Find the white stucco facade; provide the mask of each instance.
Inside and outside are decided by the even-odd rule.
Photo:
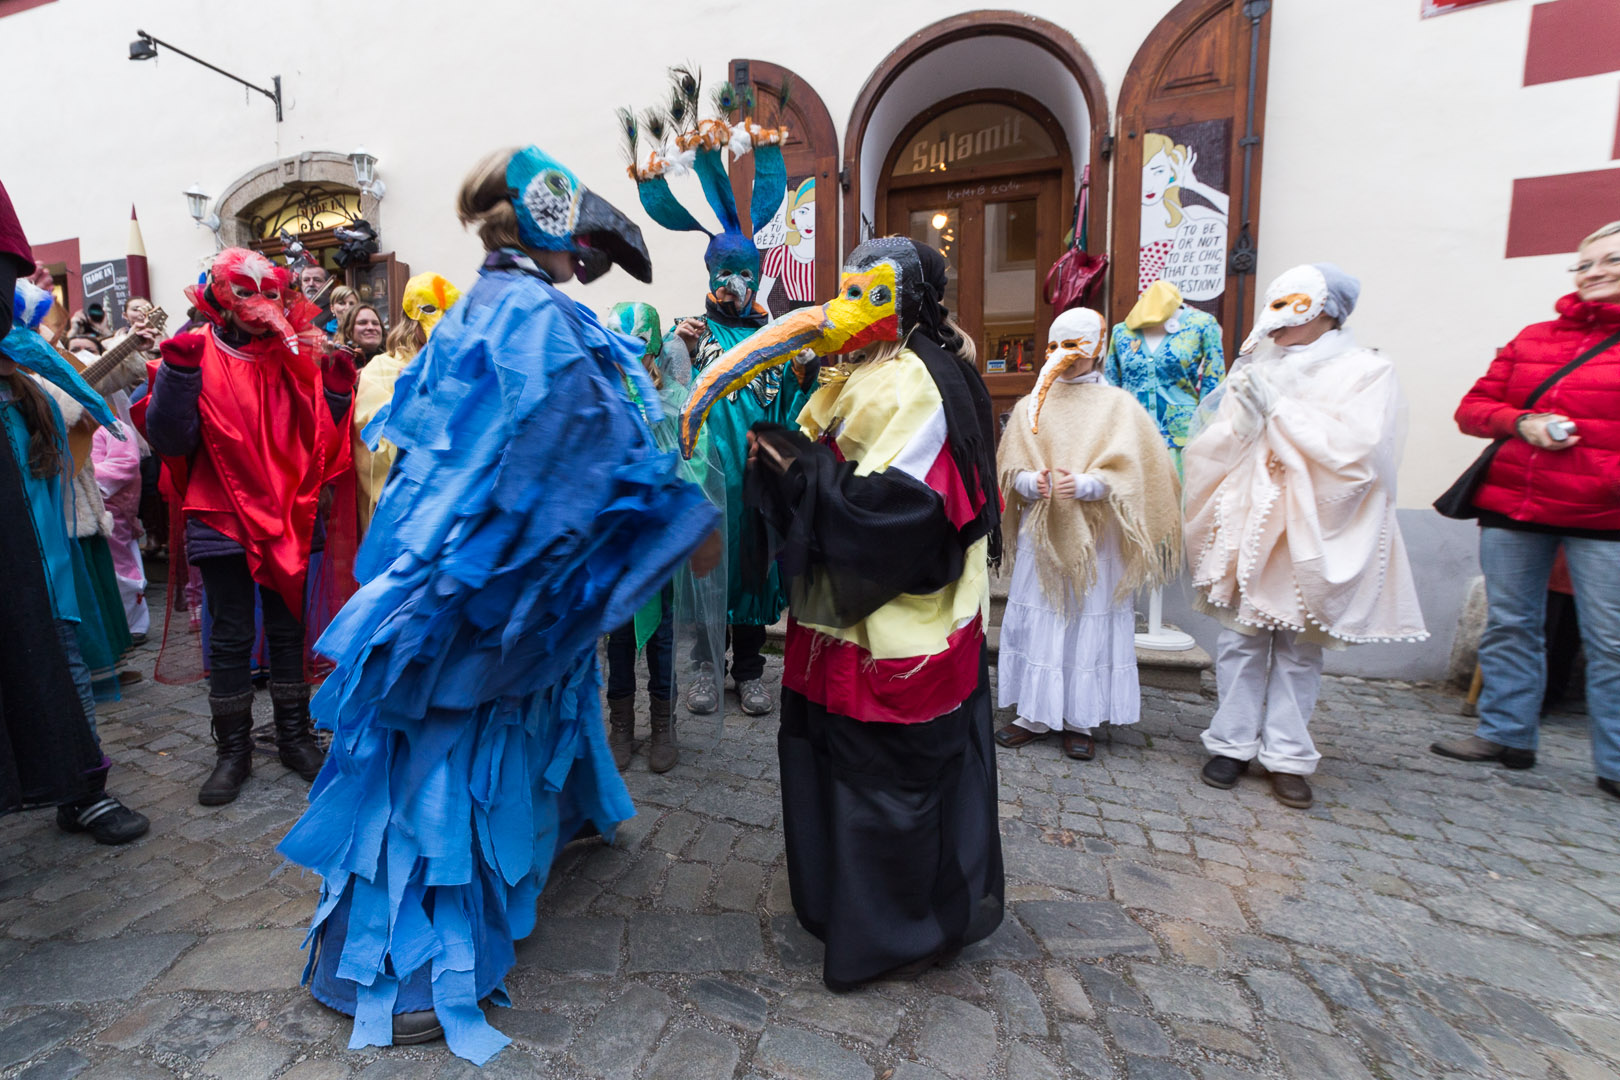
[[[182,191],[195,182],[216,198],[247,172],[287,155],[368,146],[388,187],[382,209],[383,249],[466,284],[481,254],[453,217],[455,193],[466,170],[489,149],[534,141],[569,164],[586,183],[642,224],[656,271],[650,287],[616,274],[573,292],[598,309],[622,299],[648,299],[668,316],[695,309],[705,288],[701,235],[672,235],[647,221],[624,169],[613,109],[663,99],[667,64],[689,60],[717,81],[735,56],[776,62],[798,73],[822,96],[844,140],[852,108],[869,74],[911,34],[972,5],[904,0],[854,10],[795,8],[736,0],[600,1],[590,4],[491,2],[454,10],[423,0],[345,6],[296,0],[269,7],[187,0],[61,0],[0,19],[0,65],[10,87],[36,91],[25,108],[11,108],[0,172],[32,241],[77,237],[85,260],[122,256],[130,203],[139,207],[157,300],[175,310],[214,240],[188,217]],[[1513,179],[1605,167],[1615,144],[1617,74],[1522,86],[1532,0],[1509,0],[1424,20],[1420,0],[1276,0],[1272,9],[1257,286],[1298,261],[1334,260],[1364,280],[1354,331],[1396,359],[1412,409],[1400,505],[1423,508],[1480,449],[1456,431],[1450,413],[1497,348],[1568,289],[1567,256],[1504,258]],[[971,62],[967,44],[909,71],[873,116],[861,152],[861,209],[870,210],[872,180],[891,141],[915,111],[964,89],[1002,86],[1039,97],[1067,129],[1077,162],[1090,152],[1086,102],[1058,63],[995,45]],[[1173,0],[1027,0],[1018,9],[1066,27],[1090,57],[1106,88],[1111,131],[1131,59]],[[172,53],[142,64],[124,59],[137,26],[258,83],[282,76],[286,121],[276,123],[271,103]]]

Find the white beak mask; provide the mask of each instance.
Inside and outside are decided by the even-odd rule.
[[[1083,365],[1082,373],[1091,371],[1104,349],[1107,326],[1101,314],[1089,308],[1075,308],[1063,312],[1055,317],[1050,327],[1046,359],[1037,378],[1035,407],[1031,410],[1032,430],[1038,433],[1039,415],[1048,392],[1057,379],[1072,369]]]
[[[1302,325],[1312,321],[1324,312],[1328,300],[1329,288],[1325,276],[1316,266],[1305,264],[1285,271],[1271,282],[1264,295],[1264,306],[1239,353],[1248,353],[1275,331],[1285,327]]]

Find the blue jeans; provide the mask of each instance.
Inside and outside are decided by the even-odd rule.
[[[673,587],[667,584],[661,594],[662,618],[646,644],[645,650],[649,674],[647,686],[649,697],[660,700],[672,700],[674,695],[672,663],[673,655]],[[636,657],[634,620],[610,633],[607,649],[608,672],[607,683],[607,698],[629,697],[635,695]]]
[[[1488,527],[1480,531],[1480,560],[1487,590],[1488,620],[1478,654],[1484,680],[1478,706],[1478,736],[1508,747],[1530,750],[1537,749],[1540,713],[1546,681],[1545,620],[1547,584],[1559,544],[1563,543],[1573,583],[1582,639],[1587,655],[1587,700],[1596,773],[1601,777],[1620,782],[1620,542],[1577,538]]]
[[[59,638],[67,658],[68,665],[92,736],[99,745],[96,710],[90,669],[83,658],[78,642],[76,624],[65,620],[57,620],[56,625]]]

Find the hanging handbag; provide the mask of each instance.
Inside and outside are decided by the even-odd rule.
[[[1084,304],[1089,295],[1102,281],[1109,262],[1107,254],[1089,254],[1085,251],[1087,231],[1087,210],[1089,203],[1089,164],[1083,169],[1080,192],[1076,201],[1075,221],[1071,246],[1051,267],[1045,279],[1043,297],[1056,314]]]
[[[1442,495],[1434,501],[1433,507],[1445,517],[1462,520],[1477,518],[1480,512],[1473,502],[1474,496],[1485,478],[1496,455],[1509,438],[1500,438],[1493,441]],[[1585,363],[1601,354],[1620,342],[1619,331],[1569,362],[1546,379],[1529,395],[1522,408],[1527,411],[1531,410],[1539,399],[1559,381]]]

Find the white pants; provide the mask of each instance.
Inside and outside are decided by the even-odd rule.
[[[1201,736],[1209,753],[1244,761],[1257,759],[1270,772],[1312,775],[1320,758],[1307,728],[1319,692],[1323,666],[1323,649],[1319,645],[1298,641],[1294,631],[1262,631],[1249,635],[1223,628],[1216,645],[1216,671],[1219,705],[1209,727]]]

